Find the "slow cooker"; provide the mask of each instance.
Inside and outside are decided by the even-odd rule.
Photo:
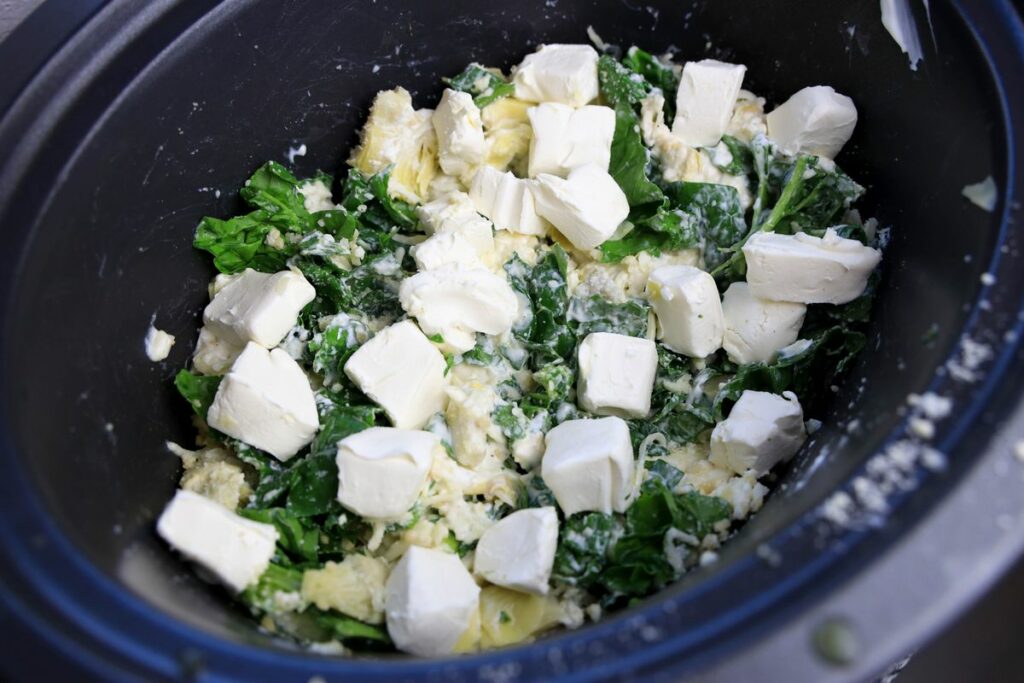
[[[1019,341],[1024,318],[1024,175],[1024,24],[1009,0],[901,2],[921,43],[922,59],[913,63],[882,24],[878,2],[583,0],[333,2],[249,0],[49,0],[0,46],[0,278],[2,282],[0,494],[0,596],[8,676],[51,680],[533,680],[866,680],[915,648],[969,604],[1024,549],[1024,359]],[[868,188],[864,211],[891,232],[868,346],[831,398],[823,425],[777,482],[765,508],[739,531],[714,565],[697,569],[660,594],[591,625],[504,650],[438,660],[393,656],[328,657],[307,652],[264,633],[157,540],[153,521],[175,488],[179,465],[163,443],[190,439],[187,406],[174,395],[172,373],[187,362],[212,266],[190,244],[201,215],[229,215],[240,207],[235,191],[260,162],[290,157],[299,174],[340,168],[376,90],[397,85],[434,102],[446,77],[473,60],[507,68],[536,43],[588,41],[588,27],[606,43],[747,64],[747,86],[776,104],[804,85],[826,83],[856,99],[861,122],[838,162]],[[908,395],[928,392],[950,399],[954,407],[925,442],[908,429]],[[180,339],[167,362],[154,364],[144,357],[143,335],[153,319]],[[992,212],[966,201],[961,189],[991,175],[1000,195]]]

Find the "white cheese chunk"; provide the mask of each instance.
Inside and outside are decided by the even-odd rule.
[[[719,423],[712,432],[710,462],[716,466],[729,469],[738,474],[743,474],[750,470],[759,477],[765,474],[778,463],[789,459],[797,452],[806,439],[802,410],[796,396],[790,391],[780,395],[765,392],[745,390],[735,404],[727,419]]]
[[[583,250],[595,248],[611,237],[630,212],[626,196],[612,177],[597,164],[585,164],[570,171],[565,179],[544,173],[538,176],[534,194],[537,213],[546,219],[576,247]]]
[[[368,519],[394,521],[403,518],[416,501],[430,470],[436,450],[441,447],[438,437],[429,432],[382,427],[373,427],[347,437],[337,444],[338,491],[337,499],[346,508]]]
[[[316,179],[307,181],[298,187],[298,191],[303,197],[304,208],[311,213],[336,209],[336,205],[333,202],[331,190],[327,182],[319,179]]]
[[[446,88],[432,118],[432,122],[438,141],[438,162],[445,174],[455,176],[464,176],[483,161],[486,149],[482,122],[480,112],[470,94]]]
[[[480,589],[457,555],[412,545],[393,568],[386,584],[385,612],[388,632],[397,647],[404,652],[426,657],[450,654],[477,614]]]
[[[477,211],[491,220],[496,229],[525,234],[538,235],[546,234],[547,224],[537,213],[532,189],[536,182],[518,178],[510,171],[502,172],[490,166],[483,166],[477,172],[469,189],[469,195]]]
[[[556,103],[545,103],[528,109],[528,115],[533,131],[530,147],[528,173],[530,178],[545,173],[564,177],[573,168],[592,163],[607,171],[610,160],[610,149],[616,123],[615,112],[610,107],[590,105],[576,109],[567,105]]]
[[[468,220],[472,217],[479,217],[471,199],[465,192],[454,190],[443,194],[431,201],[417,206],[416,210],[422,229],[429,235],[443,231]]]
[[[412,255],[419,271],[434,270],[446,265],[461,266],[467,268],[483,267],[484,263],[479,252],[473,243],[458,232],[448,232],[435,234],[422,242],[412,247]]]
[[[601,415],[617,415],[625,417],[645,417],[650,410],[651,398],[658,362],[656,344],[651,340],[611,333],[599,332],[588,335],[579,346],[578,355],[579,372],[578,391],[580,406],[587,411]]]
[[[690,147],[711,147],[718,143],[730,123],[746,70],[745,66],[726,63],[710,59],[695,62],[687,62],[684,66],[676,96],[677,113],[673,122],[672,133]]]
[[[776,302],[755,297],[750,291],[748,284],[743,282],[733,282],[723,296],[722,303],[725,325],[725,330],[722,345],[732,362],[742,364],[771,361],[779,350],[793,343],[797,338],[806,313],[806,306],[798,303]]]
[[[208,412],[207,421],[211,427],[264,451],[283,461],[287,461],[312,440],[319,427],[319,422],[313,394],[306,376],[299,365],[281,348],[269,351],[251,341],[235,361],[221,382]]]
[[[274,526],[245,519],[212,500],[192,491],[178,490],[159,518],[157,528],[159,535],[174,548],[209,571],[235,592],[240,592],[257,581],[268,566],[275,551],[278,534]]]
[[[172,335],[151,325],[147,331],[144,342],[146,355],[152,362],[158,362],[166,359],[170,352],[175,342],[175,337]]]
[[[193,354],[193,364],[196,371],[205,375],[221,375],[227,372],[240,354],[243,347],[226,342],[218,337],[214,332],[204,326],[200,331],[196,347]]]
[[[515,590],[541,595],[547,594],[555,553],[557,548],[559,527],[557,512],[554,506],[519,510],[500,520],[482,535],[476,548],[474,567],[475,573],[491,583]]]
[[[865,246],[857,240],[842,238],[830,227],[822,238],[802,233],[791,235],[771,233],[758,233],[752,236],[742,248],[747,264],[747,279],[751,294],[759,298],[808,304],[819,303],[843,304],[857,298],[865,290],[868,277],[881,260],[881,254],[878,250]]]
[[[383,408],[394,426],[401,429],[418,429],[424,426],[431,416],[443,410],[445,401],[445,360],[441,353],[412,321],[406,320],[387,327],[363,345],[349,358],[344,367],[345,373],[362,391]]]
[[[789,154],[815,154],[831,159],[835,157],[852,135],[857,122],[857,110],[851,98],[838,93],[829,86],[804,87],[767,115],[768,136],[777,143],[780,149]]]
[[[399,297],[404,310],[417,320],[424,332],[430,335],[441,334],[448,345],[460,351],[467,351],[475,345],[475,334],[479,332],[491,335],[498,335],[509,331],[518,314],[518,299],[504,276],[482,269],[462,269],[449,265],[437,269],[418,273],[404,280],[400,286]]]
[[[541,464],[541,476],[552,491],[564,514],[568,516],[580,511],[624,512],[628,506],[633,487],[634,469],[633,452],[628,425],[619,417],[567,420],[546,433],[546,448]]]
[[[678,353],[699,358],[706,357],[721,347],[725,326],[721,303],[715,282],[711,275],[693,266],[679,265],[656,268],[650,275],[647,286],[647,292],[657,316],[660,339],[666,347]]]
[[[243,274],[222,288],[207,306],[203,313],[204,325],[222,341],[242,347],[250,340],[266,348],[271,348],[277,345],[294,325],[301,310],[315,298],[316,292],[312,285],[298,271],[285,271],[269,274],[246,269]]]
[[[478,214],[469,195],[457,190],[416,208],[422,227],[432,236],[412,249],[413,255],[420,270],[430,270],[446,263],[467,265],[490,264],[493,259],[495,248],[493,229],[490,221]]]
[[[542,46],[534,53],[529,55],[514,69],[513,78],[516,98],[530,102],[558,102],[579,108],[593,100],[599,95],[598,71],[597,73],[598,53],[590,45],[566,44],[551,44]]]

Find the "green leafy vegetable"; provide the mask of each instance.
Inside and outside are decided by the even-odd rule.
[[[249,586],[239,595],[239,599],[257,614],[275,611],[275,594],[280,593],[291,593],[299,590],[302,582],[302,571],[292,566],[285,566],[272,562],[263,573],[257,582]]]
[[[662,476],[651,477],[643,486],[640,494],[624,515],[610,515],[594,512],[574,515],[566,520],[561,532],[553,572],[556,581],[585,588],[600,595],[604,604],[613,604],[621,598],[631,598],[649,595],[677,577],[684,570],[680,564],[674,564],[669,555],[678,539],[692,538],[697,541],[711,533],[718,522],[729,519],[732,511],[731,506],[723,500],[694,493],[672,494],[662,471]],[[668,534],[675,529],[676,539]]]
[[[650,308],[646,301],[638,299],[629,300],[623,303],[614,303],[599,296],[595,295],[587,298],[574,298],[570,301],[568,317],[576,326],[576,333],[581,339],[590,333],[599,332],[608,332],[637,337],[645,337],[647,333]]]
[[[638,72],[619,63],[606,54],[598,59],[598,72],[600,92],[604,100],[608,105],[616,108],[620,105],[631,107],[637,104],[650,92],[651,86]]]
[[[189,402],[196,414],[205,420],[210,406],[213,401],[222,379],[222,376],[207,376],[195,374],[186,370],[180,370],[175,378],[175,385],[180,394]]]
[[[650,179],[649,170],[650,162],[648,152],[641,139],[639,128],[639,120],[633,109],[626,104],[621,103],[615,106],[616,122],[610,153],[609,173],[621,188],[626,197],[630,207],[630,219],[635,221],[655,214],[665,197],[657,184]]]
[[[471,63],[465,70],[456,76],[445,80],[449,87],[455,90],[466,92],[474,96],[474,102],[479,108],[483,108],[497,100],[514,94],[515,86],[498,75],[477,63]]]
[[[645,81],[652,86],[661,90],[665,99],[664,109],[665,121],[671,123],[675,117],[675,96],[678,89],[679,77],[672,67],[661,63],[658,58],[634,46],[630,47],[622,61],[623,65],[643,77]]]
[[[272,525],[277,529],[279,536],[278,545],[289,557],[293,562],[308,563],[316,563],[318,559],[319,531],[315,526],[308,526],[292,511],[280,508],[269,508],[267,509],[243,509],[239,511],[240,515],[251,520]]]
[[[370,334],[366,325],[359,320],[346,316],[336,316],[330,325],[321,333],[316,334],[306,348],[312,356],[312,369],[323,376],[325,384],[329,386],[344,378],[343,366],[360,345],[360,337],[367,339]]]
[[[556,244],[532,269],[516,256],[505,265],[511,286],[530,300],[532,316],[524,327],[512,331],[530,352],[535,367],[560,359],[568,360],[575,348],[576,337],[567,325],[568,297],[567,272],[568,258],[564,250]]]

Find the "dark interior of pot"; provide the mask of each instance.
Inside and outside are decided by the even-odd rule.
[[[712,57],[748,65],[745,87],[777,104],[804,85],[827,84],[854,98],[861,116],[854,136],[837,162],[868,189],[864,213],[893,228],[868,348],[819,418],[825,423],[786,472],[764,510],[743,528],[716,565],[696,571],[672,591],[690,590],[753,553],[758,543],[788,528],[869,457],[897,425],[908,392],[922,391],[956,340],[996,237],[994,217],[963,200],[960,188],[1004,168],[997,98],[976,42],[948,3],[934,3],[922,37],[926,56],[916,73],[880,23],[877,2],[743,1],[639,3],[578,0],[434,3],[381,0],[375,3],[227,2],[215,8],[166,46],[169,32],[192,23],[196,8],[176,10],[166,22],[136,35],[70,107],[40,165],[61,168],[21,261],[7,326],[6,392],[18,451],[42,502],[64,533],[100,570],[167,613],[217,636],[237,640],[269,640],[216,589],[205,584],[155,537],[153,521],[176,487],[180,463],[163,445],[168,439],[190,444],[192,432],[187,407],[172,387],[173,374],[188,362],[213,267],[190,245],[196,223],[203,215],[226,216],[241,208],[235,190],[264,159],[286,160],[289,149],[305,144],[308,152],[290,164],[299,175],[341,167],[375,91],[401,84],[413,93],[417,106],[432,106],[443,88],[441,77],[457,73],[470,60],[508,68],[540,42],[586,42],[588,25],[607,43],[673,52],[681,59]],[[179,340],[166,363],[153,364],[144,356],[143,337],[152,317]],[[89,130],[84,144],[62,148],[60,130]]]

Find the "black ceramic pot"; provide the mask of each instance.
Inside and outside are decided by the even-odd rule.
[[[1009,1],[945,2],[913,3],[925,57],[916,72],[881,25],[877,1],[784,0],[688,2],[566,0],[333,2],[50,0],[0,48],[0,280],[2,284],[0,502],[0,568],[5,668],[10,676],[48,680],[119,679],[278,680],[488,680],[565,679],[854,680],[870,677],[950,619],[1020,551],[1023,467],[1010,456],[1014,433],[1020,435],[1022,263],[1024,30]],[[335,659],[303,653],[266,635],[155,538],[152,522],[175,488],[180,463],[163,448],[167,438],[188,442],[191,427],[170,378],[188,359],[212,267],[190,244],[199,217],[237,211],[236,189],[257,165],[304,143],[309,152],[293,162],[300,174],[341,166],[375,90],[402,84],[426,107],[441,93],[441,80],[472,60],[508,67],[539,42],[585,42],[589,25],[608,43],[674,50],[683,59],[711,56],[748,65],[746,86],[776,104],[804,85],[826,83],[856,99],[861,122],[838,162],[868,188],[865,212],[893,229],[868,349],[836,392],[819,431],[784,474],[764,510],[742,529],[715,565],[693,571],[673,588],[597,624],[506,650],[433,662],[404,657]],[[904,464],[891,448],[906,437],[907,394],[929,390],[953,399],[953,414],[939,422],[929,451]],[[142,338],[153,316],[180,340],[166,363],[152,364],[144,357]],[[989,175],[1000,186],[1000,200],[991,214],[965,201],[960,189]]]

